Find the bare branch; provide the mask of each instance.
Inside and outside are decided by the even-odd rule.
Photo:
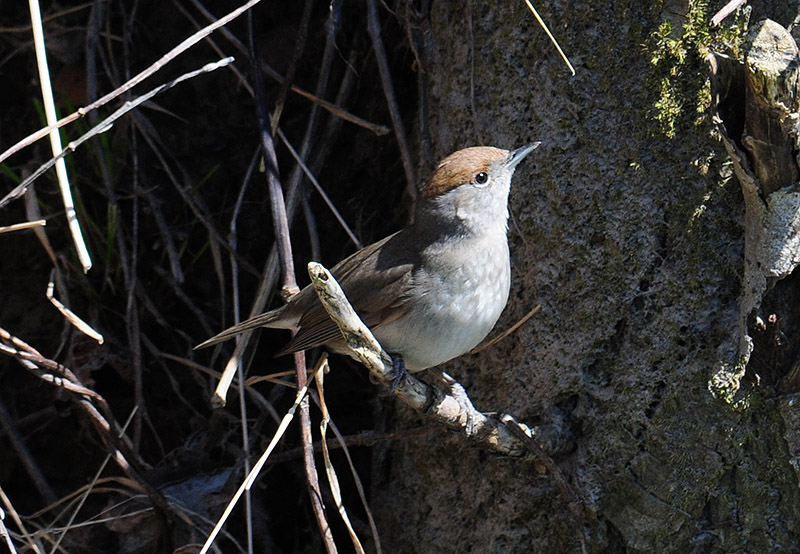
[[[458,432],[463,432],[491,451],[510,456],[520,456],[529,450],[527,445],[518,439],[503,423],[476,410],[464,392],[461,399],[433,387],[407,374],[394,388],[394,392],[403,402],[432,420]],[[339,327],[349,347],[376,378],[388,387],[392,387],[395,375],[392,359],[384,350],[350,305],[340,287],[328,270],[318,263],[310,262],[308,266],[309,275],[320,299],[329,315]],[[539,441],[536,431],[528,429],[530,436]],[[456,388],[463,388],[455,382]]]

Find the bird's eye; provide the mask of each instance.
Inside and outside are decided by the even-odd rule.
[[[480,185],[484,185],[488,182],[489,178],[489,176],[487,172],[482,171],[476,175],[474,180],[475,184]]]

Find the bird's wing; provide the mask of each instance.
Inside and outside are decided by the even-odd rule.
[[[401,231],[355,253],[332,268],[331,272],[340,284],[351,304],[367,326],[373,328],[401,316],[406,310],[405,301],[413,270],[417,262],[417,256],[402,245],[409,241],[398,240]],[[303,309],[298,325],[297,333],[278,355],[289,353],[318,346],[341,337],[340,329],[330,318],[319,301],[313,288],[309,286],[300,291],[304,298],[298,298]]]

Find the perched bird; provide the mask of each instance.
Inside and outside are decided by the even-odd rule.
[[[416,372],[441,364],[470,350],[483,340],[494,326],[506,304],[510,286],[510,263],[507,239],[508,199],[512,175],[518,163],[540,144],[534,143],[512,151],[489,147],[472,147],[457,151],[440,162],[419,194],[412,223],[394,234],[356,252],[332,268],[331,272],[340,284],[353,307],[387,352],[402,359],[406,370]],[[307,286],[280,308],[261,314],[227,329],[196,347],[205,348],[257,327],[291,329],[297,333],[278,355],[323,345],[333,352],[351,355],[337,326],[328,316],[312,287]]]

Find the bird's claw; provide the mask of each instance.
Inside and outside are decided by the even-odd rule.
[[[390,387],[391,392],[394,393],[396,389],[402,381],[407,376],[407,372],[404,361],[401,355],[397,354],[390,354],[391,360],[392,358],[393,374],[392,381]]]

